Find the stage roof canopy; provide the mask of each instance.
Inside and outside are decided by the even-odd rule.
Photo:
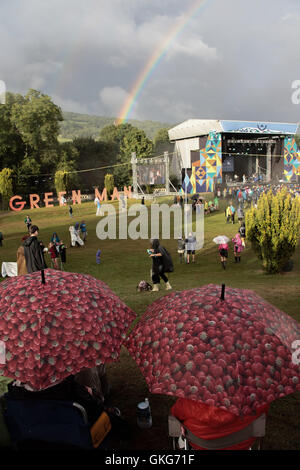
[[[190,119],[176,126],[168,131],[170,141],[192,138],[208,135],[211,132],[221,132],[244,133],[272,134],[293,135],[297,133],[298,125],[297,123],[283,123],[267,122],[245,121],[215,120],[195,119]]]

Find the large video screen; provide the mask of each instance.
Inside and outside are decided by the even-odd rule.
[[[151,164],[147,165],[143,164],[137,165],[137,181],[139,185],[146,184],[154,185],[158,185],[165,184],[165,163],[157,163],[155,164]]]
[[[234,157],[232,156],[227,156],[224,158],[223,156],[222,168],[222,172],[234,172]]]

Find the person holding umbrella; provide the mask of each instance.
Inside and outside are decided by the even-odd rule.
[[[141,319],[131,332],[126,347],[136,362],[146,380],[150,393],[170,395],[195,401],[203,402],[207,405],[223,409],[237,416],[245,417],[259,413],[261,408],[279,398],[300,391],[300,373],[299,366],[295,360],[295,348],[300,335],[300,324],[289,316],[264,300],[253,291],[209,284],[201,287],[176,292],[162,297],[149,305]]]
[[[6,355],[8,359],[5,364],[1,364],[0,375],[8,376],[26,384],[36,391],[45,389],[61,381],[69,375],[79,373],[84,369],[97,368],[98,377],[106,374],[102,364],[117,360],[127,331],[136,315],[105,283],[88,275],[47,269],[41,273],[36,271],[30,275],[13,277],[0,283],[0,311],[6,313],[1,317],[0,328],[0,337],[4,336],[4,331],[8,331],[6,345]],[[18,299],[18,307],[12,300]],[[101,365],[101,370],[97,367]]]
[[[218,248],[222,266],[224,270],[226,269],[226,265],[228,257],[228,246],[229,238],[223,235],[221,236],[216,237],[213,239],[214,243],[218,244],[219,246]]]

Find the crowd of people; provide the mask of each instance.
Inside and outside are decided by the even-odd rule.
[[[25,219],[25,223],[27,227],[28,233],[22,237],[21,242],[22,242],[17,251],[17,274],[20,275],[42,270],[48,267],[45,259],[46,253],[50,256],[51,268],[64,270],[64,266],[67,261],[66,250],[67,252],[67,246],[56,232],[53,233],[47,247],[42,241],[38,240],[39,230],[37,226],[32,224],[31,218],[28,215]],[[78,222],[69,227],[70,237],[70,247],[83,246],[87,239],[87,226],[84,220],[79,224]]]
[[[79,402],[87,410],[90,423],[94,423],[102,411],[107,410],[112,420],[115,412],[105,404],[110,390],[107,379],[105,365],[101,365],[91,369],[85,369],[76,375],[72,375],[59,384],[39,393],[40,399],[53,400],[69,400]],[[228,203],[225,209],[225,223],[236,223],[235,216],[237,216],[239,227],[237,232],[231,240],[233,244],[233,252],[235,263],[241,263],[241,255],[245,248],[246,244],[245,208],[249,205],[255,205],[261,195],[271,189],[275,192],[280,190],[282,186],[257,185],[259,186],[247,187],[217,189],[214,199],[208,201],[200,197],[194,197],[191,204],[192,210],[197,211],[203,208],[204,214],[209,214],[220,209],[220,199],[225,199]],[[39,228],[33,224],[30,217],[26,215],[25,222],[28,233],[22,237],[22,243],[17,252],[18,275],[39,271],[47,268],[45,257],[47,253],[50,257],[51,265],[56,269],[62,269],[66,261],[66,245],[56,232],[53,233],[47,247],[38,239],[39,233]],[[162,246],[158,239],[152,239],[147,253],[152,260],[152,272],[153,292],[158,292],[161,280],[164,282],[166,290],[172,289],[167,273],[173,273],[174,267],[172,258],[166,248]],[[197,243],[195,235],[191,231],[187,237],[178,239],[178,252],[180,263],[195,263],[195,259]],[[87,241],[87,225],[84,219],[81,223],[77,222],[69,227],[71,247],[82,247]],[[16,398],[29,399],[34,398],[36,392],[25,387],[16,380],[8,386],[9,397]],[[230,240],[218,245],[219,253],[222,267],[225,271],[228,258]],[[289,189],[295,198],[300,195],[299,185]],[[176,203],[183,207],[185,199],[181,196],[176,198]],[[96,263],[100,264],[101,249],[96,252]],[[100,201],[94,200],[97,207],[97,215],[100,215]],[[176,405],[173,410],[181,417]],[[72,218],[72,209],[70,205],[70,215]],[[1,246],[3,237],[0,236]]]

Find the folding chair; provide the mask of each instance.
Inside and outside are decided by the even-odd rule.
[[[5,396],[5,404],[3,413],[12,444],[17,449],[27,449],[36,446],[39,448],[66,449],[93,449],[93,444],[86,412],[82,406],[77,403],[49,400],[24,400],[9,398]]]
[[[168,422],[169,436],[172,437],[173,443],[173,449],[189,449],[190,447],[189,443],[191,443],[208,450],[216,450],[228,448],[241,443],[251,438],[258,438],[258,450],[261,450],[262,439],[265,435],[266,419],[266,415],[264,413],[246,427],[236,432],[223,437],[211,440],[207,440],[199,438],[186,428],[177,418],[172,415],[169,415]],[[176,445],[179,440],[180,446]]]

